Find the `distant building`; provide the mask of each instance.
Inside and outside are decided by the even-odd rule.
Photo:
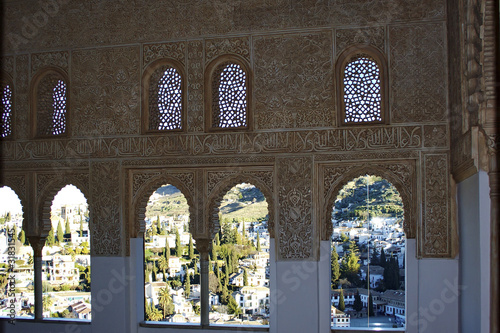
[[[331,327],[336,327],[343,328],[350,327],[350,316],[339,310],[335,307],[331,305]]]

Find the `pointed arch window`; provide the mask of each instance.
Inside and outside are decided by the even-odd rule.
[[[32,114],[33,124],[32,123],[33,136],[38,137],[62,136],[68,133],[68,109],[69,93],[68,80],[66,74],[60,70],[56,69],[46,69],[38,74],[33,81],[32,92],[32,100],[33,110]]]
[[[375,49],[371,47],[352,47],[342,53],[337,63],[337,78],[339,109],[341,111],[340,119],[342,125],[379,124],[387,123],[386,106],[386,87],[387,83],[385,78],[386,68],[384,57]]]
[[[13,119],[13,86],[11,82],[6,80],[1,82],[1,87],[0,85],[1,93],[2,108],[1,123],[1,138],[7,138],[12,137],[13,131],[13,125],[12,127]]]
[[[143,132],[183,131],[185,127],[185,83],[184,76],[181,64],[173,60],[162,59],[151,64],[144,73],[143,80],[143,128]]]
[[[246,129],[250,128],[250,106],[251,96],[250,73],[247,65],[243,60],[233,56],[227,56],[214,60],[207,69],[207,78],[211,78],[206,86],[209,90],[206,92],[207,100],[207,110],[209,110],[209,116],[207,120],[207,129],[211,130],[228,129]]]

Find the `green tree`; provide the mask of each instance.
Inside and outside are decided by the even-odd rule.
[[[341,237],[341,242],[344,243],[349,241],[349,239],[344,232],[341,232],[341,236],[340,239]]]
[[[399,271],[399,266],[396,259],[392,256],[387,262],[384,271],[383,275],[385,288],[387,289],[394,290],[398,290],[399,288],[399,278],[400,280]]]
[[[162,310],[163,316],[163,318],[165,318],[169,315],[174,313],[174,307],[172,299],[167,288],[161,288],[158,294],[159,294],[158,299],[159,305]]]
[[[63,243],[63,238],[64,236],[61,224],[61,222],[59,221],[57,229],[57,233],[56,238],[57,238],[56,242],[58,246],[62,241]]]
[[[337,287],[338,285],[338,280],[340,277],[340,272],[339,257],[337,252],[334,245],[333,247],[332,245],[331,262],[331,285],[332,289]]]
[[[190,283],[191,278],[191,274],[190,273],[186,275],[184,283],[185,297],[188,298],[189,298],[190,294],[191,282]]]
[[[213,261],[217,260],[218,256],[217,255],[217,247],[216,242],[212,241],[211,252],[211,256]],[[216,238],[218,235],[217,233]]]
[[[150,303],[146,301],[146,320],[149,321],[160,321],[162,318],[163,320],[163,315],[161,311],[155,307],[152,307]]]
[[[175,252],[177,257],[181,257],[182,255],[181,245],[180,236],[179,232],[177,228],[175,228],[175,238],[176,236],[175,245]]]
[[[386,266],[386,255],[384,249],[382,248],[379,260],[379,264],[380,266],[385,268]]]
[[[341,278],[347,278],[351,283],[355,284],[359,284],[359,277],[358,275],[360,266],[359,262],[358,249],[355,242],[351,241],[349,244],[349,247],[347,251],[346,250],[342,258],[340,268]]]
[[[243,282],[244,286],[248,286],[248,276],[247,271],[248,270],[244,269],[243,276]]]
[[[368,314],[369,316],[373,316],[375,315],[374,311],[373,302],[373,298],[371,294],[369,296]]]
[[[83,237],[83,219],[80,219],[80,224],[79,233],[80,237]]]
[[[68,218],[66,218],[65,225],[65,235],[66,237],[70,237],[71,235],[71,231],[69,222]]]
[[[21,233],[20,231],[18,239],[22,245],[25,245],[26,241],[25,233],[23,229],[22,228]]]
[[[53,300],[51,296],[47,295],[45,296],[43,296],[42,300],[43,310],[45,311],[49,311],[53,303]]]
[[[343,289],[340,289],[340,293],[339,300],[338,308],[340,311],[344,311],[345,309],[345,304],[343,292]]]
[[[162,271],[163,277],[163,281],[166,281],[166,271],[169,267],[168,261],[167,260],[165,256],[160,256],[159,260],[158,261],[158,268]]]
[[[372,256],[370,262],[370,264],[375,265],[379,265],[380,263],[379,253],[376,247],[375,247],[372,252]]]
[[[362,310],[363,306],[360,295],[359,294],[359,290],[357,290],[355,295],[354,298],[354,302],[353,306],[354,310],[358,312]]]
[[[190,235],[189,246],[189,252],[188,250],[189,255],[189,259],[192,260],[194,257],[194,253],[193,240],[191,236]]]
[[[229,296],[229,300],[227,305],[228,313],[230,314],[234,314],[232,315],[237,316],[242,313],[242,310],[237,303],[235,299],[231,296]]]
[[[260,234],[261,233],[257,232],[257,237],[256,242],[257,242],[256,246],[256,250],[259,252],[261,251],[260,238]]]

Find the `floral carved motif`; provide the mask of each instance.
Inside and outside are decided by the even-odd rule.
[[[382,51],[385,50],[385,31],[384,27],[380,26],[380,27],[357,28],[349,29],[340,29],[336,31],[336,54],[339,54],[349,46],[354,44],[361,45],[371,45],[377,48]]]
[[[119,178],[120,162],[93,162],[90,167],[90,182],[92,205],[93,209],[90,211],[92,224],[90,228],[92,239],[91,251],[93,256],[118,256],[122,254],[122,229],[120,217],[120,191]]]
[[[29,128],[28,130],[29,118],[29,84],[28,80],[29,76],[29,55],[21,55],[16,57],[16,72],[15,76],[16,82],[14,94],[15,103],[14,106],[14,125],[13,134],[15,138],[24,139],[28,138]]]
[[[255,125],[258,129],[333,126],[333,93],[331,35],[326,33],[313,33],[301,35],[293,35],[274,37],[259,37],[254,40],[254,50],[256,54],[255,69]],[[286,56],[277,58],[275,54],[285,54]]]
[[[52,52],[32,54],[31,57],[31,74],[33,75],[37,73],[37,71],[45,67],[52,66],[58,67],[62,69],[67,72],[69,71],[69,67],[70,57],[69,52],[65,51],[59,52]]]
[[[75,136],[85,136],[92,135],[97,136],[115,134],[135,134],[139,132],[139,124],[140,86],[138,78],[140,74],[139,65],[139,47],[124,47],[111,49],[95,50],[84,50],[74,52],[72,58],[73,98],[72,129]]]
[[[188,130],[191,132],[202,132],[204,129],[204,121],[203,92],[204,84],[203,80],[204,76],[204,65],[203,56],[204,50],[202,41],[190,41],[187,46],[187,81],[189,93],[188,101],[189,107],[187,116],[188,120]]]
[[[250,45],[248,37],[239,37],[241,38],[223,39],[210,39],[205,41],[205,62],[208,63],[212,60],[221,55],[228,54],[235,54],[239,55],[250,63]]]
[[[277,229],[279,240],[279,257],[283,259],[305,259],[313,256],[313,235],[312,212],[312,197],[311,193],[312,179],[312,163],[311,159],[304,157],[297,157],[295,158],[285,158],[278,160],[277,166],[278,178],[278,195],[279,219]]]
[[[392,93],[391,97],[392,107],[391,111],[392,121],[396,123],[407,122],[442,121],[447,120],[446,99],[446,68],[445,45],[443,37],[444,29],[443,24],[419,24],[421,25],[389,27],[390,51],[390,70],[391,76],[390,80]]]
[[[422,248],[420,249],[422,257],[449,257],[451,254],[451,236],[449,192],[449,174],[448,159],[446,154],[427,154],[424,158],[424,181],[422,223]]]
[[[0,59],[1,69],[7,73],[12,77],[14,73],[14,57],[12,56],[3,56],[5,57],[0,57]]]
[[[448,140],[447,125],[430,125],[428,126],[424,126],[424,147],[448,147]]]
[[[174,59],[178,61],[182,64],[186,64],[186,46],[185,42],[179,42],[175,43],[151,44],[147,44],[143,46],[143,67],[145,67],[152,62],[159,59]]]

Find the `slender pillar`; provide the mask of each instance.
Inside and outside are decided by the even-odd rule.
[[[499,224],[500,216],[498,202],[500,199],[500,172],[489,172],[491,209],[490,213],[491,225],[491,252],[490,277],[491,275],[490,284],[490,332],[500,332],[500,322],[498,314],[500,310],[500,286],[498,278],[500,273],[499,265],[500,255],[500,222]]]
[[[196,246],[200,254],[200,263],[201,285],[201,298],[200,302],[201,310],[201,324],[203,328],[209,326],[209,267],[209,254],[211,243],[211,241],[207,239],[196,239]]]
[[[35,319],[43,319],[43,300],[42,277],[42,251],[45,244],[45,237],[31,236],[30,235],[29,240],[34,252],[33,260],[34,258],[34,268],[35,272],[34,277],[34,283],[35,315]]]

